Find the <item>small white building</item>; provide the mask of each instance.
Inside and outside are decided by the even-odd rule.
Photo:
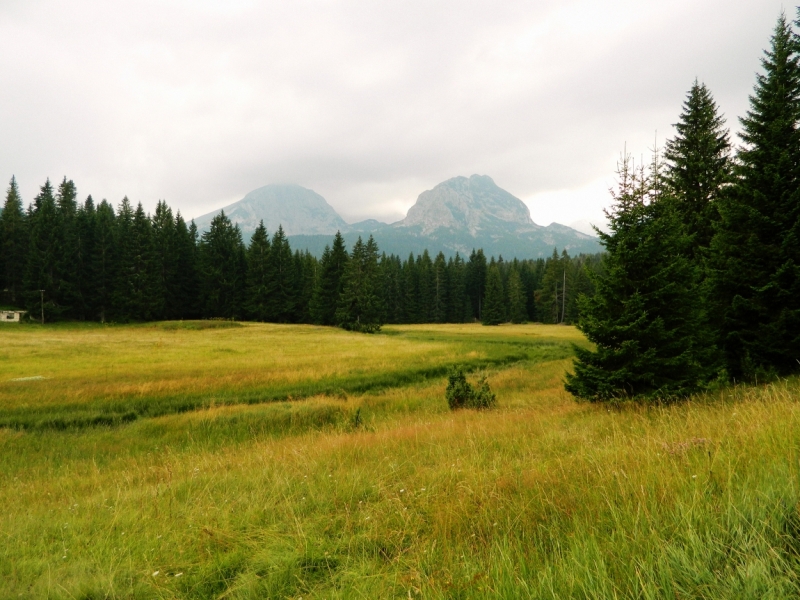
[[[27,313],[27,311],[15,311],[0,311],[0,322],[20,322],[23,315]]]

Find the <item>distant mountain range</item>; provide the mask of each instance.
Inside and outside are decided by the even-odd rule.
[[[452,178],[421,194],[404,219],[392,224],[371,220],[348,225],[321,196],[297,185],[268,185],[248,193],[243,199],[223,209],[228,217],[241,228],[246,242],[262,219],[268,231],[272,232],[282,225],[295,249],[307,249],[318,257],[337,230],[342,232],[350,247],[359,236],[373,235],[381,251],[406,256],[411,252],[418,254],[426,249],[433,254],[443,251],[447,255],[468,255],[473,248],[483,248],[487,255],[526,258],[550,256],[554,248],[565,249],[571,254],[600,252],[601,248],[596,238],[563,225],[540,226],[533,222],[528,207],[519,199],[499,187],[488,176],[472,175]],[[207,230],[216,212],[199,217],[195,221],[200,231]]]

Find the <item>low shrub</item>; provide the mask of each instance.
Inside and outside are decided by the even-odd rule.
[[[485,375],[479,378],[477,389],[472,386],[466,379],[464,372],[463,367],[458,366],[451,369],[448,375],[448,385],[446,391],[446,398],[450,409],[454,410],[462,408],[483,409],[492,408],[496,403],[496,396],[491,390]]]

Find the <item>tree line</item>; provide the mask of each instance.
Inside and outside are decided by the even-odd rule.
[[[544,260],[487,259],[482,250],[473,250],[469,257],[422,254],[405,258],[380,253],[374,238],[360,239],[349,250],[338,232],[319,259],[305,251],[293,250],[281,226],[271,235],[261,223],[246,245],[238,227],[222,212],[213,219],[207,232],[202,232],[160,200],[152,216],[125,198],[116,209],[105,200],[96,205],[91,196],[79,204],[75,184],[66,178],[55,188],[48,179],[30,205],[24,208],[16,180],[12,176],[0,220],[0,285],[5,306],[24,307],[35,319],[119,322],[178,319],[221,318],[283,323],[313,323],[369,332],[386,323],[464,322],[478,320],[488,324],[531,321],[574,323],[578,315],[577,296],[594,292],[589,272],[602,268],[598,255],[570,257],[566,251]]]
[[[761,381],[798,372],[800,365],[800,34],[782,14],[766,51],[746,116],[740,119],[740,146],[733,148],[728,130],[709,89],[696,81],[687,95],[673,139],[645,165],[635,165],[630,156],[623,156],[618,166],[618,183],[608,215],[610,231],[599,235],[605,249],[603,274],[593,276],[596,293],[581,300],[578,326],[597,347],[593,349],[578,348],[574,374],[568,374],[566,388],[576,396],[594,401],[636,397],[661,401],[684,397],[718,384],[733,381]]]

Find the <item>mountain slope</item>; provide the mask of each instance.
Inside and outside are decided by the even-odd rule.
[[[328,203],[324,198],[315,192],[297,185],[267,185],[250,192],[241,200],[222,209],[229,218],[240,226],[246,243],[262,219],[268,232],[274,232],[280,224],[288,235],[302,234],[332,236],[338,230],[345,230],[349,226]],[[216,211],[194,219],[200,231],[207,230],[213,217],[221,211]]]

